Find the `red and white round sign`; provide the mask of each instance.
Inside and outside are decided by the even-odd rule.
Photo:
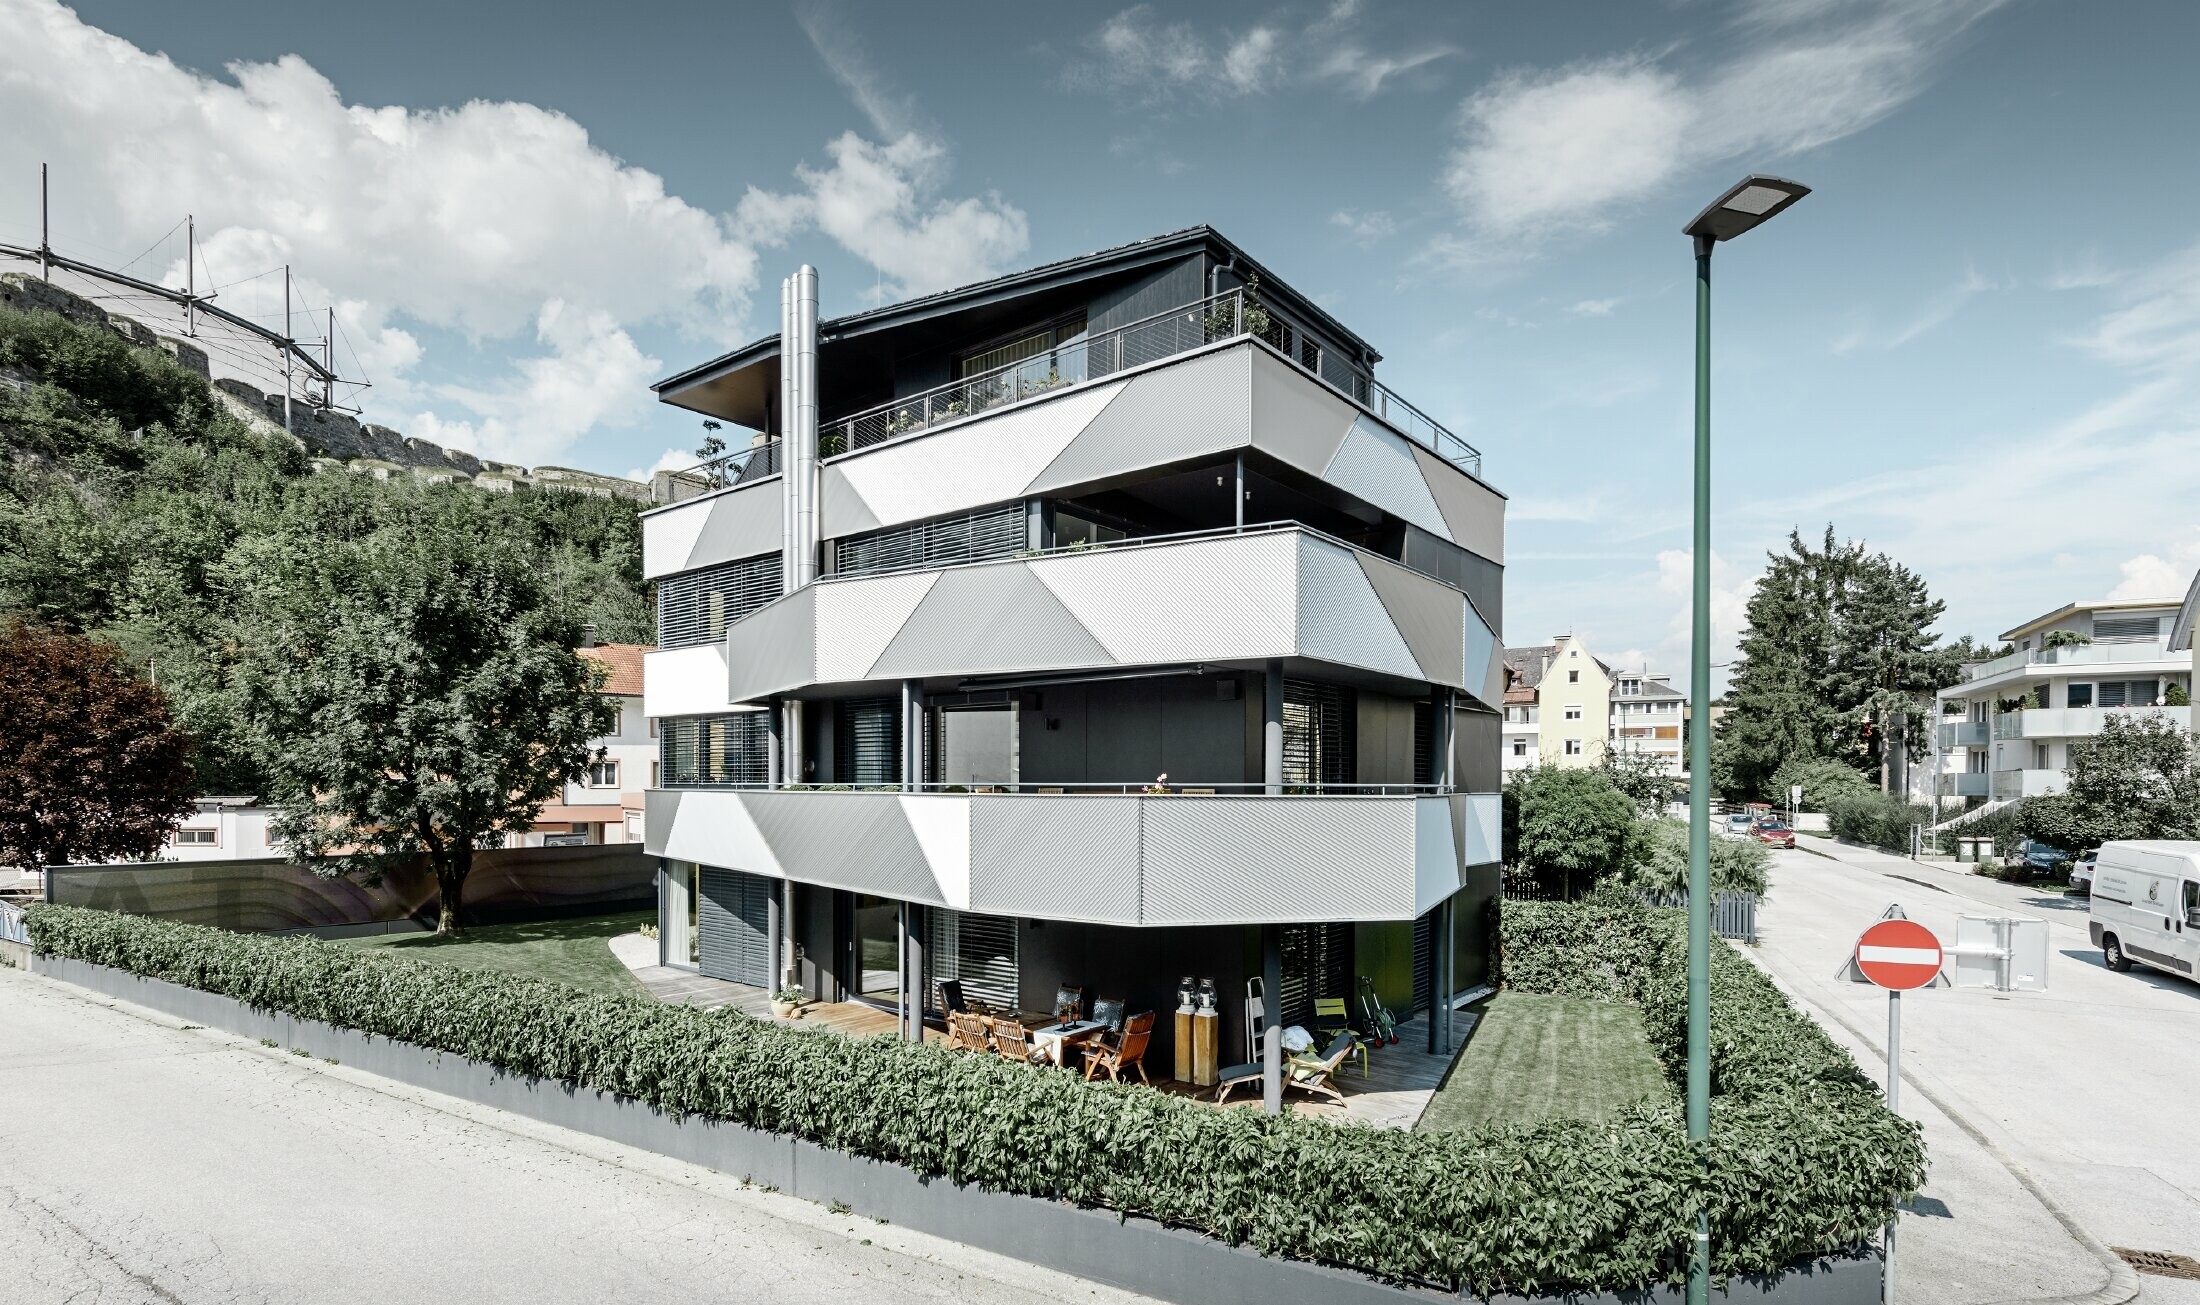
[[[1855,957],[1859,970],[1873,983],[1889,990],[1904,991],[1922,988],[1931,983],[1943,965],[1943,952],[1938,938],[1923,925],[1904,919],[1890,919],[1874,924],[1861,935],[1856,946]]]

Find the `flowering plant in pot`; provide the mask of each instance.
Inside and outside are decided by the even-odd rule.
[[[805,994],[801,988],[794,986],[785,986],[776,991],[771,997],[770,1006],[774,1016],[784,1019],[800,1018]]]

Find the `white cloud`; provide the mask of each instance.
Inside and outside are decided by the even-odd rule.
[[[1969,269],[1962,279],[1932,296],[1911,316],[1900,325],[1887,331],[1861,326],[1851,329],[1834,342],[1833,351],[1838,354],[1847,354],[1867,349],[1884,351],[1902,347],[1945,324],[1982,293],[2006,288],[2001,283]]]
[[[644,482],[650,481],[657,473],[665,471],[681,471],[696,466],[701,460],[700,456],[691,448],[672,447],[666,449],[655,461],[645,467],[630,468],[625,474],[626,479]],[[698,434],[698,445],[703,437]]]
[[[2193,582],[2196,571],[2200,571],[2200,530],[2194,530],[2189,537],[2171,549],[2168,558],[2150,552],[2133,557],[2120,564],[2121,581],[2106,596],[2112,600],[2180,599]]]
[[[1648,198],[1686,170],[1741,157],[1775,159],[1842,138],[1877,122],[1923,89],[1946,43],[2001,0],[1884,1],[1838,5],[1820,0],[1774,0],[1744,9],[1733,54],[1704,67],[1684,66],[1685,49],[1615,56],[1554,69],[1516,70],[1501,74],[1463,103],[1458,140],[1441,178],[1469,231],[1431,248],[1438,260],[1460,263],[1515,257],[1554,235],[1602,230],[1618,209]]]
[[[1356,243],[1366,247],[1386,239],[1395,232],[1396,224],[1391,214],[1382,210],[1360,211],[1347,209],[1334,212],[1329,219],[1331,224],[1343,229]]]
[[[1506,517],[1509,522],[1589,522],[1603,519],[1608,511],[1608,496],[1603,490],[1591,490],[1560,496],[1525,494],[1515,496],[1506,504]]]
[[[1672,607],[1663,639],[1656,646],[1654,659],[1661,668],[1685,668],[1690,665],[1693,639],[1693,555],[1690,550],[1668,549],[1657,553],[1655,590],[1661,599]],[[1714,549],[1711,555],[1710,580],[1711,663],[1722,667],[1735,659],[1739,635],[1747,623],[1747,605],[1759,575],[1756,570],[1745,571]],[[1714,691],[1723,691],[1724,671],[1714,671]]]
[[[1580,300],[1566,308],[1569,313],[1579,316],[1596,317],[1609,317],[1620,302],[1617,298],[1598,298]]]
[[[487,387],[447,384],[434,387],[434,396],[472,415],[454,420],[426,410],[416,415],[407,433],[492,458],[527,462],[542,450],[567,447],[576,437],[600,425],[627,426],[640,414],[635,398],[663,368],[660,361],[643,353],[609,313],[578,310],[553,299],[541,309],[534,336],[549,352],[515,361],[508,376]]]
[[[1414,72],[1457,53],[1456,48],[1447,44],[1436,44],[1388,55],[1372,54],[1356,43],[1347,43],[1332,50],[1318,65],[1316,71],[1320,76],[1336,80],[1355,98],[1367,100],[1377,96],[1391,79]]]
[[[1274,28],[1256,27],[1232,43],[1222,58],[1221,66],[1222,74],[1233,90],[1241,94],[1248,94],[1267,89],[1269,76],[1273,71],[1278,58],[1279,33]]]
[[[1064,67],[1060,82],[1070,90],[1108,93],[1136,105],[1213,103],[1264,93],[1286,80],[1327,81],[1356,99],[1371,99],[1389,84],[1458,52],[1452,45],[1431,42],[1389,53],[1370,53],[1349,31],[1360,7],[1355,3],[1336,3],[1320,17],[1290,32],[1271,24],[1256,25],[1240,33],[1207,35],[1190,21],[1163,21],[1147,3],[1133,6],[1107,17],[1085,42],[1087,54]]]

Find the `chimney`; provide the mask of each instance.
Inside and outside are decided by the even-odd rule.
[[[596,628],[593,623],[584,623],[581,630],[579,648],[595,648],[598,642],[596,632]]]

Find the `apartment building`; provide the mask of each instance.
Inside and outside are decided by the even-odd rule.
[[[731,453],[666,485],[677,501],[644,515],[645,571],[659,586],[660,646],[646,656],[645,707],[660,733],[660,778],[647,794],[646,846],[661,862],[663,958],[680,964],[694,931],[702,973],[755,986],[791,981],[815,999],[861,1001],[895,1012],[906,1037],[936,1019],[941,980],[993,1005],[1050,1012],[1062,984],[1166,1013],[1184,976],[1211,981],[1222,1000],[1225,1059],[1246,1059],[1240,1002],[1256,977],[1284,1022],[1310,1023],[1313,1003],[1369,975],[1392,1005],[1431,1010],[1480,980],[1499,858],[1498,765],[1504,497],[1482,480],[1479,453],[1374,379],[1375,348],[1212,229],[1195,228],[820,323],[816,274],[805,267],[785,288],[781,331],[658,383],[660,399],[746,431]]]
[[[617,722],[611,732],[592,741],[590,766],[580,779],[568,782],[559,800],[542,806],[530,830],[511,837],[514,846],[577,846],[644,842],[645,791],[655,783],[660,758],[655,723],[646,715],[643,692],[644,656],[653,650],[648,645],[590,644],[576,650],[578,655],[604,664],[608,675],[600,692],[618,708]]]
[[[1685,772],[1684,727],[1685,697],[1661,676],[1617,670],[1590,652],[1579,638],[1568,633],[1545,645],[1505,649],[1508,678],[1501,741],[1503,771],[1527,770],[1546,760],[1561,766],[1592,766],[1613,750],[1656,756],[1674,776]]]
[[[1541,758],[1539,697],[1536,686],[1524,682],[1511,663],[1514,650],[1507,650],[1507,686],[1503,698],[1503,716],[1501,724],[1501,771],[1506,774],[1535,768]]]
[[[1940,795],[1994,803],[2061,792],[2066,785],[2070,743],[2098,732],[2111,716],[2159,713],[2190,729],[2191,707],[2167,705],[2171,698],[2189,698],[2195,672],[2191,655],[2171,647],[2181,605],[2176,599],[2074,602],[2010,629],[1999,636],[2013,647],[2006,655],[1964,668],[1964,680],[1938,694],[1940,764],[1935,768]]]
[[[1683,723],[1687,698],[1663,677],[1641,672],[1618,672],[1613,676],[1608,745],[1615,752],[1640,754],[1654,757],[1669,775],[1680,776],[1686,769]]]
[[[193,800],[191,811],[182,817],[167,838],[167,845],[154,859],[168,861],[213,861],[279,856],[279,850],[271,840],[269,827],[275,811],[249,796],[207,796]]]

